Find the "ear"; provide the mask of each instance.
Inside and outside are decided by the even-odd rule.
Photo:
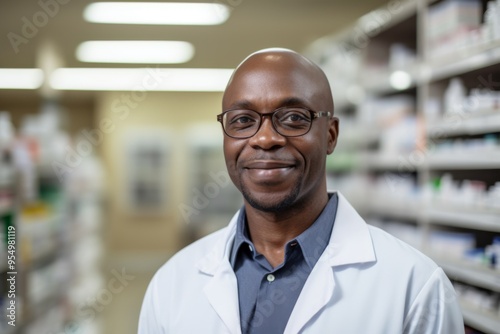
[[[333,116],[329,121],[328,136],[327,153],[328,155],[332,154],[336,146],[339,132],[339,120],[337,117]]]

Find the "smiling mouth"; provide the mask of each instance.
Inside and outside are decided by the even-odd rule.
[[[254,184],[268,187],[283,184],[289,179],[291,173],[295,168],[297,166],[289,161],[265,160],[254,160],[244,165],[243,170],[246,172],[250,179]]]
[[[289,169],[295,167],[295,164],[285,161],[263,160],[256,160],[244,165],[244,169],[253,170],[272,170]]]

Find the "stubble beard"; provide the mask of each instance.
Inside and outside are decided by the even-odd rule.
[[[295,208],[296,208],[296,202],[299,195],[301,186],[300,184],[300,180],[297,180],[290,192],[282,199],[277,199],[277,201],[267,202],[258,198],[250,192],[243,182],[241,184],[241,192],[246,201],[255,209],[263,212],[274,213],[278,213]]]

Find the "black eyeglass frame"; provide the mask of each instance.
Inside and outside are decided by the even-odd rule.
[[[317,118],[324,117],[332,117],[333,113],[329,111],[315,111],[305,107],[291,107],[287,106],[285,107],[281,107],[269,113],[260,113],[254,110],[250,109],[236,108],[223,111],[222,113],[217,115],[217,121],[220,123],[225,134],[230,137],[236,139],[247,139],[253,137],[257,133],[258,133],[263,122],[262,121],[263,117],[267,116],[271,116],[271,123],[275,131],[282,136],[287,137],[298,137],[306,135],[312,128],[313,120]],[[309,112],[311,116],[311,121],[310,125],[308,129],[305,133],[298,135],[285,135],[280,132],[275,125],[273,116],[278,112],[284,109],[293,109],[293,108],[305,110]],[[239,137],[235,137],[228,134],[224,126],[223,121],[223,116],[227,113],[236,110],[245,110],[252,111],[256,113],[260,116],[259,124],[256,130],[253,134],[249,136]]]

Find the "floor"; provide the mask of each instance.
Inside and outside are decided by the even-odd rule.
[[[114,268],[121,268],[120,270],[114,269],[110,269],[106,270],[106,282],[113,282],[116,286],[115,292],[109,300],[106,305],[102,305],[103,309],[100,314],[101,332],[104,334],[137,334],[137,328],[139,316],[143,298],[148,285],[157,268],[153,268],[149,271],[139,270],[141,271],[128,271],[123,266]],[[116,284],[119,280],[115,279],[121,270],[125,270],[126,279],[124,285]]]

